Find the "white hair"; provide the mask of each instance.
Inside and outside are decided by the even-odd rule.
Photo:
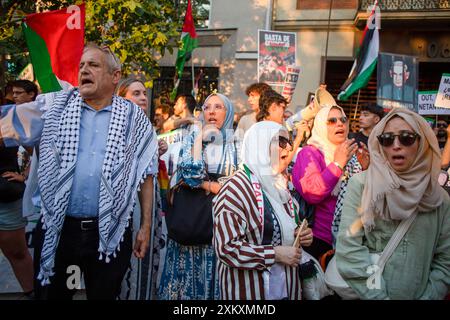
[[[108,68],[110,73],[112,73],[116,71],[121,71],[121,64],[119,59],[111,50],[108,46],[100,46],[94,43],[87,43],[83,49],[83,53],[91,49],[96,49],[100,51],[104,54]]]

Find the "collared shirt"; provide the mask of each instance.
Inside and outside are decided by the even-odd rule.
[[[97,111],[83,102],[81,110],[80,128],[78,154],[67,215],[74,217],[96,217],[98,213],[99,196],[103,162],[106,150],[106,145],[110,120],[113,107],[109,106]]]
[[[77,161],[72,188],[70,201],[67,214],[76,217],[90,217],[98,215],[98,200],[100,189],[101,170],[106,149],[106,143],[112,109],[111,105],[99,111],[95,111],[84,103],[81,112],[79,146]],[[52,104],[58,92],[39,95],[35,101],[17,106],[13,105],[1,108],[0,127],[5,147],[9,147],[18,145],[33,146],[38,145],[44,124],[42,116]],[[31,176],[35,178],[34,184],[36,189],[32,191],[32,204],[36,207],[41,207],[39,187],[37,189],[37,172],[29,172]],[[156,152],[146,170],[146,175],[156,176],[158,172],[158,152]],[[95,157],[89,158],[89,152],[96,152]],[[89,197],[91,199],[80,202],[83,196]],[[35,170],[36,171],[38,166],[34,166]]]

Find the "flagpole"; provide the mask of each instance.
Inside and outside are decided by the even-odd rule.
[[[353,119],[356,119],[357,112],[359,103],[360,94],[360,90],[359,88],[358,93],[357,99],[356,103],[354,115]]]
[[[327,57],[328,53],[329,34],[330,30],[331,14],[332,10],[333,0],[330,0],[330,4],[328,21],[327,32],[326,42],[325,55],[324,67],[323,69],[321,82],[323,83],[325,82],[326,72]]]
[[[192,82],[192,94],[196,100],[195,86],[195,82],[194,65],[194,61],[193,52],[192,50],[191,59],[191,66]]]
[[[273,0],[268,0],[268,5],[266,13],[265,30],[271,30],[272,28],[272,16],[273,4]]]

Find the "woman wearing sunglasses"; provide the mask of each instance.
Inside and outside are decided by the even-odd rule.
[[[443,299],[450,287],[450,200],[447,194],[438,184],[441,157],[436,137],[429,125],[420,115],[403,108],[395,108],[374,129],[369,139],[371,163],[367,171],[357,175],[350,180],[343,210],[342,219],[337,241],[336,256],[337,269],[342,277],[361,299]],[[374,281],[374,285],[369,285],[368,278],[373,265],[370,261],[369,254],[383,252],[397,227],[409,218],[412,222],[385,265],[381,275]]]
[[[312,221],[309,221],[312,226],[314,237],[313,243],[306,251],[319,260],[324,254],[333,249],[332,224],[339,193],[344,193],[348,177],[363,169],[354,155],[358,148],[353,139],[347,140],[349,129],[348,120],[342,108],[338,106],[320,108],[315,118],[311,136],[307,143],[298,154],[293,170],[293,183],[300,196],[310,205],[315,205],[315,211]]]
[[[297,207],[287,188],[287,180],[284,173],[288,165],[288,155],[292,147],[289,142],[287,129],[271,120],[255,123],[246,133],[243,141],[241,170],[231,177],[217,195],[213,208],[214,216],[214,246],[219,259],[218,274],[221,299],[228,300],[300,299],[301,293],[297,266],[300,261],[301,249],[293,246],[295,236]],[[309,228],[299,234],[301,246],[309,246],[312,240],[312,233]]]

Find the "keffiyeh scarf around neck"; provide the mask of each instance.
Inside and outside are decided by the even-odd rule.
[[[146,170],[157,148],[156,141],[151,124],[144,113],[130,102],[118,96],[113,96],[112,105],[112,113],[108,131],[105,156],[102,168],[99,203],[99,250],[101,260],[103,254],[107,263],[111,254],[115,257],[116,250],[120,250],[120,245],[136,200],[136,192],[146,175]],[[50,283],[49,279],[54,273],[55,256],[69,201],[76,164],[80,132],[80,119],[83,99],[76,89],[70,93],[62,92],[58,94],[51,109],[43,116],[45,123],[40,144],[39,185],[42,202],[41,213],[45,237],[41,255],[39,278],[43,285]]]

